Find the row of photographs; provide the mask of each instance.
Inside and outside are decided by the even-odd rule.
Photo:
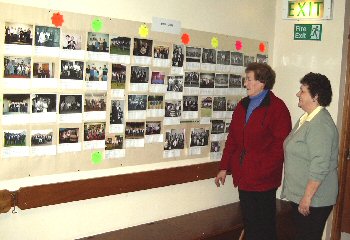
[[[157,71],[151,71],[149,67],[135,66],[131,66],[130,83],[140,83],[165,84],[167,77],[168,91],[182,91],[183,87],[218,88],[241,88],[243,80],[241,75],[234,74],[208,73],[191,71],[187,72],[182,76],[166,76],[165,72]],[[127,70],[125,65],[119,64],[112,64],[112,73],[109,78],[109,64],[106,62],[86,62],[86,67],[84,72],[84,62],[80,61],[75,61],[61,60],[60,79],[80,80],[91,81],[98,81],[102,82],[110,79],[112,89],[121,89],[125,88],[126,76]],[[34,62],[32,66],[30,57],[24,57],[4,56],[4,78],[55,78],[55,64],[51,62]]]
[[[3,94],[3,115],[25,114],[34,113],[50,113],[69,114],[87,112],[106,111],[107,107],[107,98],[105,94],[99,93],[94,94],[90,93],[84,95],[84,105],[83,102],[83,95],[57,94]],[[127,104],[128,111],[160,110],[165,109],[165,117],[180,117],[182,111],[200,111],[202,117],[211,117],[212,111],[234,111],[241,96],[183,96],[182,100],[164,100],[164,96],[160,95],[128,95]],[[125,100],[111,100],[110,121],[111,124],[122,124],[124,119],[125,104]]]
[[[145,122],[126,122],[125,135],[119,134],[105,134],[105,128],[106,124],[102,122],[98,123],[85,123],[84,126],[83,134],[80,133],[79,127],[67,128],[59,128],[57,141],[56,142],[53,129],[37,130],[30,130],[30,140],[27,142],[27,136],[28,134],[26,130],[3,130],[4,142],[3,147],[13,147],[30,146],[34,147],[45,146],[50,146],[58,142],[58,144],[74,144],[82,142],[81,135],[83,135],[83,142],[94,141],[105,141],[105,150],[125,149],[124,140],[133,139],[141,139],[148,135],[158,135],[163,134],[160,121],[149,121]],[[186,142],[185,129],[169,129],[165,131],[163,142],[164,144],[164,150],[179,149],[184,149],[187,142],[189,147],[200,147],[209,146],[210,136],[208,128],[191,128],[190,136]],[[223,134],[228,132],[229,124],[223,120],[212,120],[211,134]],[[214,148],[216,153],[220,149]],[[215,143],[216,141],[211,141]]]
[[[89,52],[96,52],[120,55],[130,55],[131,51],[131,38],[127,37],[114,36],[110,36],[110,34],[104,33],[88,32],[86,38],[83,35],[75,32],[63,32],[61,37],[61,29],[53,27],[43,26],[35,26],[35,31],[33,25],[14,23],[5,23],[5,44],[13,45],[32,46],[34,41],[34,45],[38,47],[52,47],[70,50],[85,50]],[[219,51],[212,49],[188,46],[181,45],[173,44],[172,56],[170,56],[171,50],[169,46],[159,45],[154,45],[153,40],[147,39],[134,38],[132,52],[133,56],[139,56],[152,57],[156,59],[172,59],[172,67],[182,67],[185,61],[188,63],[203,63],[227,65],[244,66],[254,61],[254,56],[244,56],[242,52]],[[257,54],[257,62],[267,62],[267,56],[262,54]],[[84,40],[86,39],[86,48]]]

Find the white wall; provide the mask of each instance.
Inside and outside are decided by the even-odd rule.
[[[65,204],[21,211],[14,215],[10,213],[0,215],[0,239],[4,240],[29,239],[72,239],[127,227],[197,211],[238,201],[237,191],[232,188],[232,179],[228,177],[227,182],[223,188],[216,188],[213,179],[161,188]],[[151,22],[153,16],[162,17],[181,21],[182,27],[192,29],[256,39],[267,41],[272,45],[274,40],[275,6],[275,0],[252,0],[248,1],[232,0],[193,0],[189,1],[181,0],[126,0],[111,0],[98,2],[90,0],[61,0],[57,1],[47,0],[16,0],[16,4],[39,7],[54,10],[77,12],[86,14],[145,22]],[[0,182],[0,189],[16,189],[21,186],[74,179],[80,176],[83,178],[103,175],[105,170],[80,173],[73,176],[63,174],[46,177],[30,178],[13,181]],[[132,167],[107,171],[116,173],[154,169],[160,166],[158,163],[153,165],[143,166],[139,170]],[[0,2],[13,3],[13,1],[5,0],[0,0]],[[164,167],[170,167],[170,164],[160,164]],[[268,53],[272,58],[272,52]]]

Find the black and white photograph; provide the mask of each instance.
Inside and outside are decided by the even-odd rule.
[[[209,49],[203,48],[202,59],[202,63],[216,64],[216,50],[214,49]]]
[[[70,143],[78,143],[79,141],[79,128],[59,128],[59,144]]]
[[[84,141],[103,140],[105,140],[105,123],[84,123]]]
[[[33,65],[33,78],[54,78],[55,66],[56,65],[52,62],[34,62]]]
[[[22,146],[26,146],[26,131],[22,130],[7,130],[5,131],[4,132],[4,147]]]
[[[212,123],[211,134],[221,134],[225,132],[225,121],[223,120],[211,120]]]
[[[144,138],[145,132],[145,122],[126,122],[125,131],[125,139],[140,139]]]
[[[231,74],[229,76],[229,88],[241,88],[243,87],[242,82],[242,77],[241,75]]]
[[[57,95],[55,94],[32,94],[31,96],[32,106],[32,113],[41,113],[52,112],[56,112],[57,99]]]
[[[230,51],[218,51],[217,54],[217,64],[226,65],[230,65]]]
[[[152,109],[163,109],[164,104],[163,99],[165,98],[161,95],[149,95],[148,98],[147,106],[149,110]]]
[[[255,57],[253,56],[244,55],[244,67],[248,66],[248,64],[255,62]]]
[[[232,97],[227,97],[227,111],[234,111],[240,99],[238,98],[240,97],[234,96]]]
[[[86,93],[84,97],[84,112],[99,111],[106,111],[106,100],[107,98],[105,93]]]
[[[123,124],[124,120],[124,105],[125,101],[123,100],[111,100],[111,105],[110,120],[110,124]]]
[[[17,114],[28,114],[30,109],[29,110],[30,102],[30,94],[4,94],[3,97],[3,113],[4,115]]]
[[[190,147],[205,146],[207,146],[209,141],[209,130],[205,130],[204,128],[193,128],[191,129],[190,140]]]
[[[219,141],[211,141],[211,145],[210,152],[220,152],[221,148],[220,143]]]
[[[125,55],[130,55],[130,52],[131,38],[125,37],[111,37],[110,54]]]
[[[183,76],[167,76],[167,91],[179,92],[183,92]]]
[[[170,129],[172,130],[167,130],[165,135],[164,150],[165,150],[184,149],[185,143],[185,129]]]
[[[60,95],[59,106],[59,114],[67,114],[78,113],[82,113],[82,95]]]
[[[87,41],[87,51],[96,52],[101,52],[108,53],[109,51],[109,34],[92,32],[88,32]]]
[[[213,111],[226,111],[226,97],[214,97],[213,102]]]
[[[141,56],[152,57],[152,50],[153,40],[145,39],[134,38],[134,42],[133,55],[136,56]]]
[[[243,53],[237,52],[231,52],[231,65],[239,66],[243,66]]]
[[[131,72],[130,83],[148,83],[149,77],[149,67],[143,67],[135,66],[131,66]]]
[[[10,23],[6,22],[5,25],[5,44],[9,44],[28,45],[32,45],[33,39],[33,25],[24,24],[16,23]]]
[[[129,111],[140,110],[146,110],[147,106],[147,95],[128,95],[128,109]]]
[[[165,117],[181,117],[181,101],[166,101],[165,104]]]
[[[230,127],[231,121],[226,120],[225,125],[225,133],[229,133],[230,129]]]
[[[87,63],[86,61],[85,76],[85,81],[107,81],[108,71],[108,66],[109,66],[107,62],[96,62],[88,61]]]
[[[173,67],[183,67],[184,59],[184,46],[182,45],[178,45],[174,44],[173,47],[172,64]]]
[[[43,26],[36,26],[35,29],[35,46],[54,47],[59,47],[60,45],[60,30],[59,28]]]
[[[111,85],[111,89],[125,89],[126,75],[126,66],[121,64],[112,64],[112,72]]]
[[[215,73],[200,73],[200,88],[214,88],[214,85]]]
[[[122,135],[109,135],[106,137],[105,144],[105,150],[123,149],[124,136]]]
[[[4,78],[30,78],[31,76],[31,58],[29,57],[23,57],[5,56],[4,59]]]
[[[198,111],[198,96],[183,96],[183,111]]]
[[[161,132],[161,121],[147,121],[146,124],[146,135],[151,135],[160,134]]]
[[[32,130],[31,133],[31,146],[45,146],[52,145],[53,139],[53,133],[52,129],[48,130]]]
[[[201,55],[201,48],[193,47],[188,47],[187,45],[186,50],[186,62],[195,62],[200,63]]]
[[[201,103],[200,116],[203,117],[211,117],[212,115],[212,106],[213,98],[210,96],[206,96],[208,97],[202,97],[201,99]]]
[[[199,73],[197,72],[185,72],[185,76],[184,87],[199,87]]]
[[[261,54],[257,54],[256,58],[256,62],[259,63],[263,63],[267,64],[268,62],[268,56],[266,55]]]
[[[61,45],[62,49],[77,50],[82,50],[82,35],[80,34],[75,33],[71,32],[63,32],[62,35],[61,41]]]
[[[72,60],[73,61],[65,60],[61,60],[61,66],[60,79],[66,79],[79,80],[83,80],[83,74],[84,66],[84,62],[80,61],[76,61]]]
[[[152,71],[151,82],[151,84],[164,84],[165,77],[165,73],[163,72],[156,71]]]
[[[215,74],[215,88],[228,88],[228,74]]]
[[[169,59],[169,47],[167,46],[155,46],[154,49],[154,58],[163,59]]]

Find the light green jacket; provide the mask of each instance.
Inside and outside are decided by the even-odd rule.
[[[285,164],[284,169],[284,178],[281,197],[289,200],[298,204],[303,196],[309,179],[321,182],[320,186],[312,199],[311,206],[316,207],[335,205],[338,192],[338,178],[337,174],[338,158],[338,150],[339,146],[338,139],[338,131],[330,114],[326,109],[322,109],[311,121],[307,121],[297,130],[300,121],[298,121],[290,134],[285,140],[284,145]]]

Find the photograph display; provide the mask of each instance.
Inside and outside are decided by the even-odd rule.
[[[242,88],[243,84],[242,86],[242,77],[241,75],[231,74],[229,76],[229,88]]]
[[[55,64],[51,62],[34,62],[33,65],[33,78],[54,78],[55,66]]]
[[[182,45],[178,45],[174,44],[173,47],[172,65],[174,67],[183,67],[184,59],[184,46]]]
[[[215,88],[228,88],[228,74],[215,74]]]
[[[125,37],[112,37],[111,40],[110,50],[110,54],[125,55],[130,55],[130,52],[131,38]]]
[[[164,108],[164,104],[163,99],[164,97],[160,95],[149,95],[148,98],[147,108],[150,110],[151,109],[162,109]]]
[[[152,71],[151,82],[151,84],[164,84],[165,77],[165,73],[164,72]]]
[[[125,139],[140,139],[144,138],[145,126],[145,122],[126,122],[125,131]]]
[[[148,83],[149,75],[149,67],[143,67],[135,66],[131,66],[131,73],[130,82],[133,83]]]
[[[146,110],[147,104],[147,95],[128,95],[128,109],[129,111],[138,110]]]
[[[111,100],[111,105],[110,120],[110,124],[123,124],[124,120],[124,100]]]
[[[190,147],[201,146],[207,146],[209,141],[209,130],[205,130],[204,128],[193,128],[191,129],[190,140]]]
[[[220,152],[221,148],[220,146],[220,142],[218,141],[211,141],[211,145],[210,152]]]
[[[230,65],[230,51],[218,51],[217,54],[217,64],[228,65]]]
[[[165,117],[180,117],[181,115],[181,101],[166,101],[165,104]]]
[[[87,51],[96,52],[101,52],[108,53],[109,51],[109,34],[92,32],[88,32],[87,39]]]
[[[112,74],[111,85],[111,89],[125,89],[126,73],[126,67],[125,65],[117,64],[112,64]]]
[[[155,46],[154,49],[154,58],[165,59],[169,59],[169,47],[165,46]]]
[[[5,56],[4,59],[4,77],[7,78],[30,78],[31,76],[31,58],[29,57],[23,57]]]
[[[107,136],[105,142],[105,150],[123,149],[123,147],[124,137],[121,135],[115,135],[111,136]]]
[[[161,122],[159,121],[147,121],[146,124],[146,135],[151,135],[160,134],[161,132]]]
[[[248,64],[255,62],[255,57],[254,56],[250,56],[244,55],[244,67],[248,66]]]
[[[211,117],[212,115],[212,106],[213,98],[209,96],[207,97],[202,97],[201,100],[201,107],[200,111],[201,117]]]
[[[54,47],[59,47],[60,45],[60,30],[59,28],[43,26],[36,26],[35,29],[35,46]]]
[[[88,61],[87,63],[86,61],[85,77],[85,81],[107,81],[108,69],[108,63],[106,62],[94,62]]]
[[[59,128],[59,144],[70,143],[75,143],[79,142],[79,128]]]
[[[31,133],[31,146],[45,146],[52,145],[53,137],[53,131],[51,130],[32,130]]]
[[[198,111],[198,96],[183,96],[183,111]]]
[[[179,92],[183,92],[183,76],[167,76],[167,91]]]
[[[32,45],[33,37],[33,25],[14,23],[5,23],[5,44],[9,44],[28,45]]]
[[[59,114],[67,114],[78,113],[82,113],[82,95],[60,95],[59,106]]]
[[[152,50],[153,40],[144,39],[134,38],[134,44],[133,55],[136,56],[141,56],[152,57]]]
[[[186,47],[186,62],[195,62],[200,63],[201,55],[201,48],[193,47]]]
[[[31,98],[32,104],[32,113],[41,113],[52,112],[56,112],[57,96],[56,94],[32,94]]]
[[[65,36],[61,38],[61,43],[62,49],[77,50],[82,50],[82,37],[80,34],[74,33],[64,33],[63,31],[63,36]]]
[[[84,141],[103,140],[105,140],[105,123],[84,123]]]
[[[96,111],[106,111],[106,94],[102,93],[93,93],[95,94],[90,93],[86,93],[84,97],[84,102],[85,102],[84,106],[84,110],[85,112]]]
[[[214,97],[213,102],[213,111],[226,111],[226,97]]]
[[[209,49],[203,48],[202,59],[202,63],[216,64],[216,50],[214,49]]]
[[[225,121],[223,120],[213,120],[211,121],[212,123],[211,134],[221,134],[225,132]]]
[[[66,79],[79,80],[83,80],[83,76],[84,62],[80,61],[61,60],[61,68],[60,79]]]
[[[165,136],[164,150],[165,150],[184,149],[185,143],[185,129],[172,129],[166,131]]]
[[[4,94],[3,97],[3,113],[4,115],[17,114],[25,114],[29,113],[30,98],[30,94]]]
[[[231,65],[239,66],[243,66],[243,53],[237,52],[231,52]]]
[[[200,88],[214,88],[214,85],[215,73],[200,73]]]
[[[4,131],[4,147],[22,146],[26,146],[26,131],[20,130],[6,130],[8,131]]]
[[[197,72],[185,72],[185,76],[184,87],[199,87],[199,73]]]

